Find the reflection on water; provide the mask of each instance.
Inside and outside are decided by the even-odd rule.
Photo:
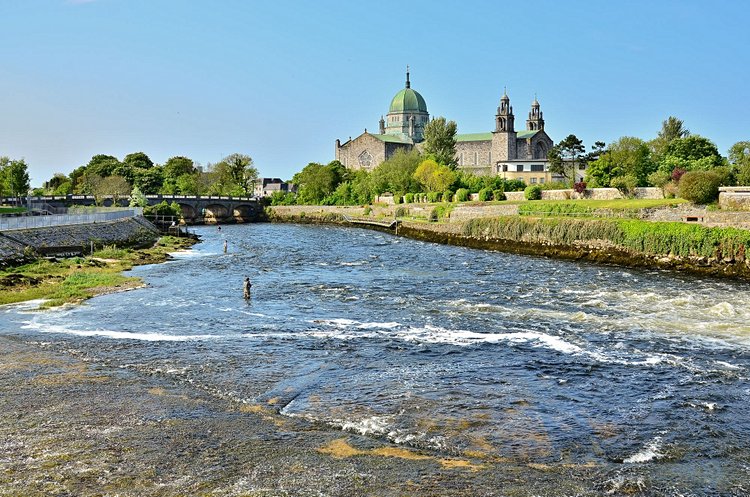
[[[84,351],[89,356],[120,368],[168,376],[228,400],[273,405],[282,415],[308,419],[331,427],[451,455],[466,454],[533,464],[595,464],[604,489],[636,481],[672,492],[729,493],[750,476],[750,382],[750,299],[746,283],[526,257],[423,243],[366,230],[286,225],[247,225],[200,229],[205,241],[170,263],[133,270],[151,285],[146,289],[96,298],[86,305],[40,313],[23,312],[23,306],[6,308],[0,316],[0,329],[33,340],[41,339]],[[252,300],[244,301],[241,282],[246,275],[253,281]],[[228,254],[221,253],[224,240],[228,241]]]

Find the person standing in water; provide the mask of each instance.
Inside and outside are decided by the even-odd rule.
[[[250,289],[252,286],[249,277],[245,277],[243,285],[243,294],[245,299],[249,299],[250,297]]]
[[[223,252],[226,253],[227,253],[227,251],[228,245],[227,240],[224,240],[223,248]]]

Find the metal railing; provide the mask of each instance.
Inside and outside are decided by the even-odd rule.
[[[122,209],[112,210],[105,212],[36,216],[29,216],[5,218],[0,218],[0,231],[15,230],[68,225],[87,224],[110,221],[130,217],[143,216],[143,209],[138,207]]]

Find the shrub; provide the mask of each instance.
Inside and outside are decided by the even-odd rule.
[[[482,188],[478,193],[478,200],[481,201],[487,201],[492,200],[492,190],[489,188]]]
[[[442,197],[442,201],[445,202],[451,202],[454,194],[453,193],[451,190],[447,190],[443,192]]]
[[[455,201],[458,202],[464,202],[468,200],[469,199],[470,191],[465,188],[461,188],[457,190],[455,197]]]
[[[365,206],[363,211],[363,215],[368,216],[371,214],[372,210],[371,206],[367,205],[368,206]]]
[[[408,215],[409,210],[404,207],[398,207],[395,211],[395,217],[403,217],[407,215]]]
[[[672,181],[676,182],[674,183],[679,183],[679,182],[681,178],[686,172],[686,170],[681,168],[674,168],[674,169],[671,174]]]
[[[524,191],[524,195],[527,200],[540,200],[542,196],[542,188],[538,185],[531,185],[526,187]]]
[[[626,175],[624,176],[618,176],[612,179],[610,184],[612,188],[616,188],[624,197],[631,198],[635,195],[635,189],[638,184],[638,178],[633,175]]]
[[[689,171],[682,175],[678,186],[680,197],[696,204],[708,204],[718,199],[721,177],[713,171]]]
[[[656,171],[648,175],[647,179],[648,183],[656,187],[664,189],[665,185],[671,180],[671,176],[668,172],[664,171]]]
[[[568,189],[570,186],[568,182],[562,181],[553,181],[541,184],[540,185],[543,190],[555,190]]]
[[[414,199],[414,194],[412,193],[406,193],[404,196],[404,203],[413,203]]]
[[[671,198],[675,198],[678,194],[678,188],[677,184],[672,181],[671,181],[664,185],[663,190],[665,198],[669,199]]]
[[[393,196],[394,205],[395,204],[397,205],[402,203],[402,196],[397,194]]]
[[[586,190],[587,186],[587,182],[581,181],[579,182],[574,183],[573,188],[575,192],[579,194],[583,194]]]
[[[505,192],[501,189],[497,189],[492,192],[493,198],[496,201],[503,201],[507,199]]]

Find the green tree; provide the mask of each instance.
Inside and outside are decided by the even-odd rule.
[[[426,192],[442,192],[456,181],[457,176],[455,172],[447,166],[439,164],[432,159],[426,159],[419,164],[413,176],[418,182],[424,186]]]
[[[671,115],[668,119],[662,122],[662,127],[656,138],[648,143],[657,162],[666,154],[667,148],[671,142],[677,139],[686,137],[690,135],[690,131],[685,128],[683,121]]]
[[[133,183],[140,188],[140,190],[146,194],[155,194],[159,192],[163,183],[163,173],[161,168],[157,167],[153,167],[148,169],[138,169]]]
[[[339,185],[344,179],[346,172],[344,166],[338,161],[333,161],[326,165],[315,163],[310,163],[301,171],[294,175],[292,181],[298,188],[297,200],[301,204],[321,204],[325,198],[334,193]]]
[[[30,188],[30,180],[27,166],[24,159],[17,160],[10,160],[3,169],[6,188],[10,195],[14,197],[19,198],[27,195]]]
[[[251,157],[247,155],[234,153],[221,160],[226,166],[225,170],[231,180],[232,185],[239,188],[239,194],[250,195],[253,193],[254,187],[258,177],[258,170],[253,165],[253,161]]]
[[[637,137],[622,137],[610,145],[610,146],[597,160],[588,164],[584,181],[592,187],[609,187],[614,178],[625,176],[630,176],[636,178],[637,186],[646,186],[648,182],[648,176],[656,170],[656,165],[651,159],[651,151],[647,143]],[[629,180],[628,184],[633,183]]]
[[[399,148],[395,154],[375,168],[371,174],[373,189],[375,193],[380,194],[386,192],[390,192],[396,195],[402,195],[409,192],[420,192],[419,184],[413,176],[418,166],[422,160],[421,154],[415,149],[408,151]]]
[[[453,121],[448,121],[443,117],[433,118],[424,128],[424,154],[432,158],[439,164],[455,169],[457,165],[456,154],[456,142],[457,124]]]
[[[170,194],[181,193],[181,188],[177,185],[178,179],[185,176],[189,177],[197,171],[192,160],[186,157],[178,156],[169,158],[162,168],[164,180],[161,191]]]
[[[741,141],[734,144],[730,149],[728,153],[728,158],[732,168],[736,176],[737,184],[743,186],[750,186],[750,141]]]
[[[659,164],[659,170],[672,171],[676,166],[686,170],[708,170],[725,165],[726,163],[724,159],[720,154],[715,144],[708,139],[698,135],[690,135],[685,137],[674,139],[666,148],[665,154]]]
[[[114,205],[119,205],[120,199],[129,196],[131,192],[131,186],[124,177],[118,176],[109,176],[102,179],[97,186],[101,192],[102,195],[111,195],[113,198]]]
[[[130,201],[129,205],[132,207],[144,207],[148,206],[148,201],[146,197],[137,186],[134,186],[130,194]]]
[[[123,160],[123,164],[125,164],[136,169],[143,169],[143,170],[152,168],[154,165],[153,161],[148,157],[148,155],[142,152],[137,152],[126,155]]]
[[[98,176],[103,177],[109,176],[113,174],[116,167],[120,165],[119,160],[114,156],[102,154],[98,154],[93,156],[85,167],[85,172]]]
[[[575,176],[575,170],[581,164],[585,163],[585,147],[582,140],[578,139],[575,135],[571,134],[550,149],[548,153],[549,167],[549,171],[566,179],[571,181]]]

